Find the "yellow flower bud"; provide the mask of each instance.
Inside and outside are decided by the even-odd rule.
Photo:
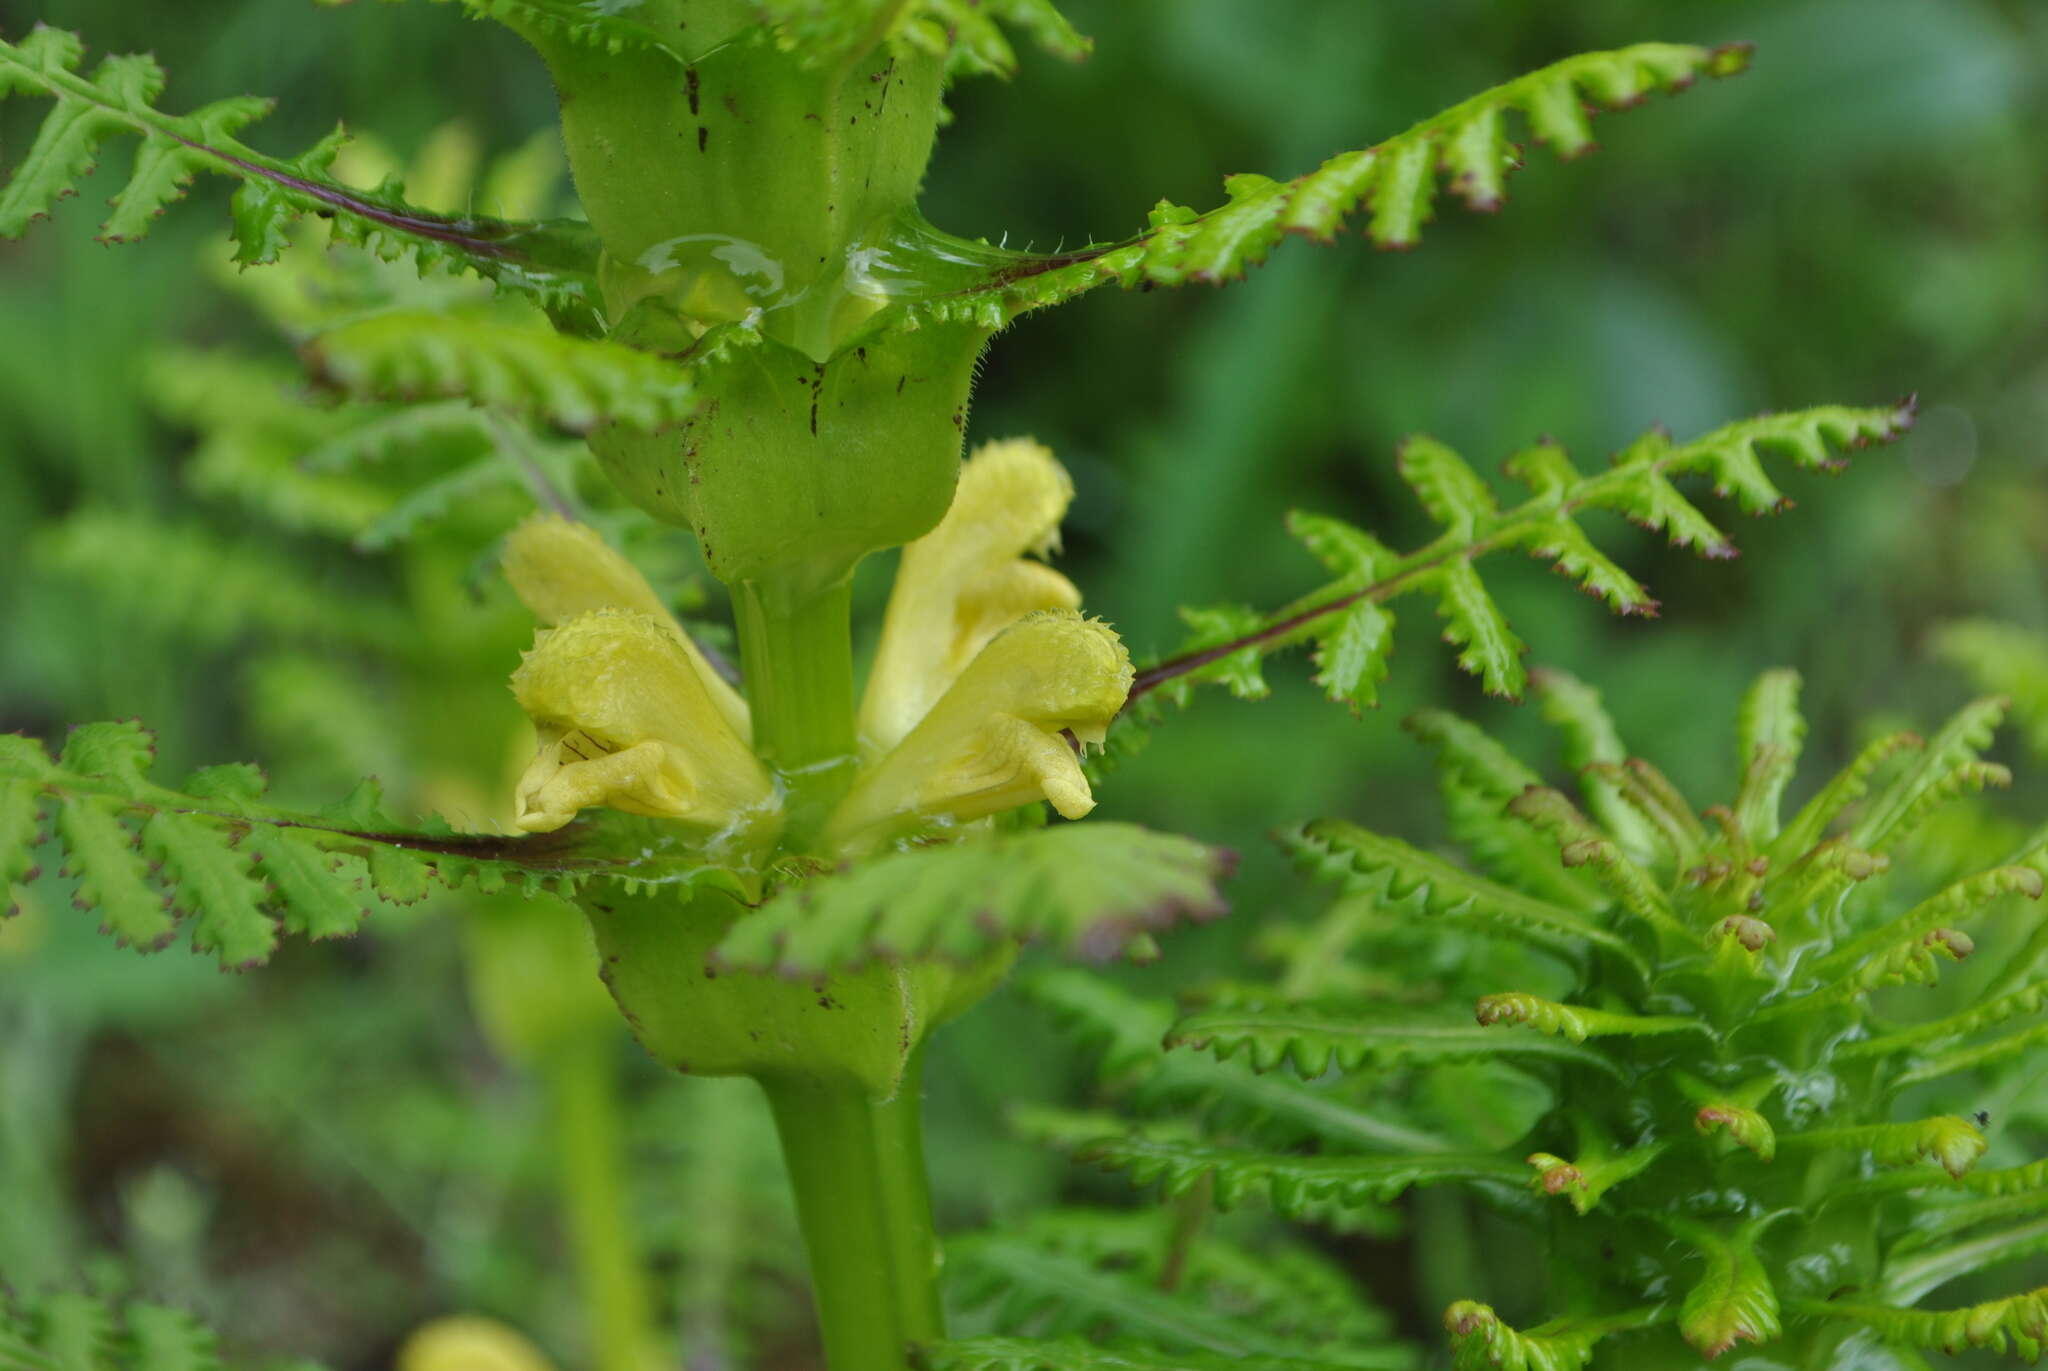
[[[963,464],[953,504],[933,531],[904,548],[861,709],[861,737],[870,752],[882,752],[902,741],[991,640],[1029,613],[1047,610],[1076,610],[1081,595],[1065,577],[1023,554],[1044,554],[1058,548],[1058,525],[1074,495],[1071,480],[1047,448],[1026,438],[984,445]]]
[[[540,732],[541,749],[517,785],[518,827],[533,832],[552,831],[569,822],[580,809],[596,804],[725,830],[771,810],[777,799],[773,783],[714,699],[705,672],[669,624],[646,614],[608,609],[579,615],[540,635],[512,679],[513,692]]]
[[[751,737],[748,707],[743,698],[712,667],[635,565],[605,542],[594,528],[550,514],[535,514],[508,536],[502,566],[516,593],[542,626],[551,627],[583,614],[605,609],[623,610],[655,618],[672,630],[722,715],[741,737]]]
[[[1003,631],[983,648],[902,742],[863,773],[827,824],[827,840],[840,847],[864,846],[922,822],[972,820],[1045,798],[1065,818],[1079,818],[1094,808],[1093,796],[1078,758],[1087,745],[1099,745],[1128,694],[1134,676],[1127,651],[1109,626],[1066,609],[1033,614]]]

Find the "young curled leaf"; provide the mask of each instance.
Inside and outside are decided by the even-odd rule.
[[[1525,993],[1517,992],[1483,996],[1476,1005],[1475,1016],[1481,1025],[1522,1024],[1546,1034],[1560,1035],[1577,1044],[1593,1036],[1639,1036],[1686,1032],[1712,1035],[1711,1027],[1699,1020],[1682,1016],[1642,1016],[1564,1004]]]
[[[1664,1222],[1673,1233],[1694,1247],[1706,1268],[1685,1296],[1678,1315],[1681,1334],[1708,1359],[1716,1359],[1742,1342],[1765,1343],[1777,1340],[1782,1330],[1780,1298],[1757,1253],[1756,1245],[1763,1223],[1751,1222],[1730,1235],[1701,1222],[1668,1218]]]
[[[1961,1177],[1984,1155],[1988,1145],[1979,1126],[1958,1116],[1946,1115],[1911,1122],[1813,1130],[1779,1135],[1779,1148],[1832,1148],[1867,1152],[1879,1166],[1908,1166],[1927,1159],[1936,1162],[1952,1177]]]
[[[1887,1341],[1955,1355],[1970,1347],[1983,1347],[1999,1353],[2011,1352],[2030,1363],[2038,1360],[2048,1345],[2048,1286],[1958,1309],[1942,1310],[1899,1309],[1849,1296],[1837,1300],[1799,1299],[1790,1303],[1791,1312],[1811,1317],[1848,1320],[1871,1328]]]
[[[1455,1371],[1579,1371],[1590,1363],[1598,1343],[1611,1336],[1666,1321],[1670,1315],[1659,1305],[1613,1315],[1553,1319],[1524,1331],[1505,1324],[1490,1306],[1471,1300],[1459,1300],[1447,1308],[1443,1322],[1453,1342]]]
[[[1768,1120],[1759,1111],[1726,1101],[1720,1101],[1701,1106],[1695,1117],[1695,1129],[1704,1136],[1722,1132],[1732,1141],[1756,1154],[1760,1160],[1768,1162],[1776,1155],[1776,1134]]]

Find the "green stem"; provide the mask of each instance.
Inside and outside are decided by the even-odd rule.
[[[910,1345],[944,1337],[938,1286],[940,1253],[932,1221],[921,1134],[921,1054],[913,1054],[895,1098],[878,1103],[857,1082],[790,1076],[761,1077],[778,1130],[811,1266],[815,1302],[829,1371],[905,1371]]]
[[[588,1035],[554,1053],[543,1066],[552,1121],[557,1134],[561,1186],[573,1260],[588,1317],[595,1371],[646,1371],[654,1348],[648,1298],[636,1240],[628,1222],[614,1076],[607,1035]]]
[[[784,845],[801,851],[851,781],[856,739],[851,637],[851,578],[820,590],[804,591],[763,582],[740,582],[732,593],[745,684],[753,719],[755,751],[781,775],[788,788]]]
[[[1174,1221],[1158,1284],[1162,1291],[1173,1293],[1181,1288],[1191,1254],[1202,1233],[1214,1205],[1215,1181],[1214,1171],[1204,1174],[1193,1188],[1173,1201]]]
[[[743,582],[734,587],[733,596],[744,679],[753,715],[757,751],[771,764],[787,772],[839,760],[854,751],[855,732],[849,579],[815,592],[803,593],[760,582]]]

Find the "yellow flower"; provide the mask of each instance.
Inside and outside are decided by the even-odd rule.
[[[632,813],[682,820],[721,830],[769,811],[776,801],[775,785],[749,749],[747,704],[717,674],[636,569],[586,526],[545,515],[524,523],[509,539],[504,563],[509,579],[541,624],[555,626],[541,633],[511,682],[514,694],[539,731],[540,750],[517,784],[517,826],[536,833],[559,829],[586,806],[607,805]]]
[[[1133,672],[1127,651],[1109,626],[1070,611],[1048,611],[1029,616],[994,637],[899,744],[861,774],[827,824],[827,841],[839,847],[857,846],[929,820],[969,821],[1044,798],[1065,818],[1082,818],[1096,803],[1078,758],[1087,745],[1099,745],[1130,690]]]
[[[1079,818],[1095,805],[1077,754],[1100,742],[1127,695],[1133,677],[1127,652],[1109,626],[1078,615],[1079,593],[1067,578],[1022,554],[1052,551],[1074,487],[1048,449],[1028,439],[982,446],[963,466],[954,503],[935,530],[904,549],[860,715],[863,747],[873,758],[827,825],[828,842],[855,847],[921,821],[968,821],[1044,798],[1065,818]]]
[[[582,808],[602,804],[637,814],[677,819],[721,829],[770,809],[775,801],[775,784],[717,707],[703,674],[668,625],[645,614],[599,609],[542,632],[511,681],[515,697],[536,724],[541,749],[517,784],[518,827],[539,833],[561,828]]]
[[[604,609],[620,609],[646,615],[664,623],[675,635],[721,713],[738,734],[751,737],[748,706],[739,693],[718,674],[636,567],[613,548],[591,527],[549,514],[537,514],[518,526],[508,538],[502,566],[517,595],[543,626],[552,627],[582,614]]]
[[[1133,682],[1129,656],[1111,628],[1078,613],[1079,593],[1066,578],[1025,554],[1052,551],[1074,488],[1045,447],[1019,439],[983,446],[963,465],[954,503],[936,529],[905,548],[860,713],[860,750],[866,763],[824,825],[825,847],[855,851],[934,824],[965,823],[1045,798],[1065,818],[1081,818],[1095,803],[1079,758],[1100,743]],[[506,553],[506,571],[522,598],[546,626],[511,683],[540,734],[540,751],[518,784],[518,826],[531,832],[558,829],[585,807],[601,805],[728,830],[772,814],[782,801],[778,784],[752,753],[746,703],[716,673],[635,569],[587,527],[544,516],[515,530]]]
[[[1042,555],[1057,548],[1060,522],[1073,496],[1072,482],[1048,449],[1028,438],[985,444],[963,464],[954,500],[939,526],[904,549],[861,708],[861,741],[871,753],[884,751],[901,741],[995,635],[1035,610],[1077,610],[1082,598],[1070,581],[1041,562],[1024,559],[1027,550]]]

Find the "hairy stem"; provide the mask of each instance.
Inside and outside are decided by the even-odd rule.
[[[589,1035],[553,1055],[544,1068],[552,1121],[557,1136],[563,1204],[574,1262],[588,1320],[591,1364],[597,1371],[647,1371],[654,1345],[647,1292],[636,1239],[627,1221],[614,1073],[609,1059],[609,1035]]]
[[[858,1082],[781,1075],[761,1078],[777,1127],[811,1266],[814,1297],[829,1371],[905,1371],[910,1345],[944,1336],[937,1280],[941,1260],[931,1214],[921,1135],[921,1053],[912,1056],[895,1098],[876,1102]]]

